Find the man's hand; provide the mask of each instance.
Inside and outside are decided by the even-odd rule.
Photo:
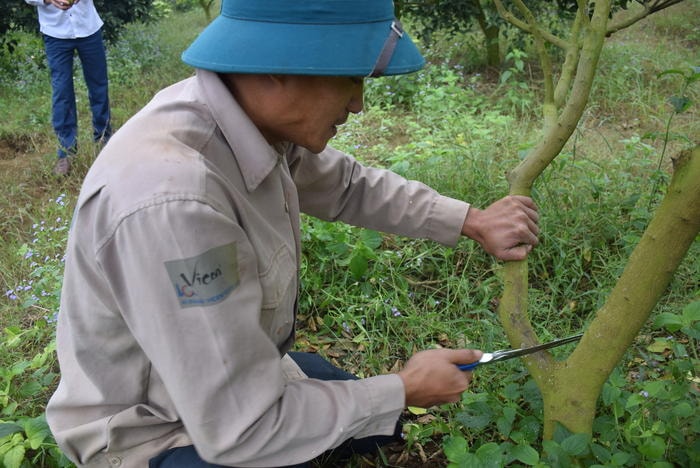
[[[471,206],[462,229],[462,234],[476,241],[490,254],[502,260],[511,261],[525,259],[534,246],[538,244],[538,237],[539,229],[537,224],[539,218],[537,207],[531,198],[523,196],[506,196],[482,210]]]
[[[406,406],[415,406],[425,408],[440,404],[459,401],[463,392],[467,389],[471,380],[471,372],[460,371],[456,364],[467,364],[477,361],[482,355],[482,351],[472,350],[433,349],[419,352],[410,358],[405,367],[398,374],[403,380],[406,396]]]
[[[81,0],[44,0],[45,5],[46,4],[51,4],[57,8],[61,9],[62,10],[67,10],[69,9],[80,1]]]

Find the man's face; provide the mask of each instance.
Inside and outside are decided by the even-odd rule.
[[[350,77],[298,76],[287,75],[279,78],[283,92],[278,114],[274,127],[265,129],[272,139],[280,141],[289,141],[317,153],[323,150],[329,141],[337,132],[337,127],[347,120],[349,113],[359,113],[363,108],[363,78]]]

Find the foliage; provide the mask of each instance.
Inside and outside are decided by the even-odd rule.
[[[5,468],[18,468],[28,461],[32,466],[53,467],[68,467],[70,463],[57,447],[50,433],[43,412],[47,392],[56,385],[58,376],[55,359],[54,325],[58,308],[63,272],[63,253],[68,230],[70,207],[64,193],[44,204],[42,217],[32,224],[32,241],[21,245],[17,252],[29,273],[27,278],[5,292],[5,297],[27,311],[30,327],[7,326],[4,330],[2,345],[5,353],[0,370],[0,457]],[[9,357],[15,357],[15,362],[5,362]],[[32,349],[39,350],[32,356]],[[27,352],[30,357],[22,358]]]
[[[671,332],[675,335],[649,341],[648,335],[641,337],[647,344],[637,343],[636,350],[642,356],[615,370],[605,385],[601,398],[601,415],[595,420],[593,436],[569,433],[563,426],[558,426],[553,439],[540,444],[542,402],[536,384],[518,369],[507,379],[490,379],[489,393],[465,394],[455,417],[470,437],[451,435],[445,439],[445,452],[452,468],[478,466],[508,466],[516,462],[529,466],[546,466],[561,467],[581,465],[591,467],[614,466],[626,467],[647,466],[663,467],[696,465],[700,460],[700,423],[696,416],[700,410],[698,380],[694,371],[700,363],[697,352],[700,335],[700,300],[688,305],[680,314],[665,313],[658,316],[651,331],[656,334]],[[477,444],[477,440],[495,440],[499,443]]]
[[[396,0],[395,4],[398,17],[408,16],[419,26],[419,37],[429,43],[438,31],[446,31],[452,34],[468,29],[474,24],[478,26],[484,38],[484,51],[486,51],[488,65],[494,67],[500,66],[504,53],[501,49],[501,40],[500,36],[505,26],[504,22],[493,6],[493,2],[485,0]],[[527,2],[527,6],[534,12],[540,21],[550,18],[566,19],[575,15],[579,3],[575,0],[558,0],[554,2],[543,0],[532,0]],[[616,0],[613,4],[613,12],[623,9],[627,9],[633,0]],[[659,2],[638,1],[634,3],[657,3]]]

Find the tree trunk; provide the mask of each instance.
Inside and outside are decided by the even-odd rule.
[[[491,67],[499,67],[501,62],[499,39],[499,29],[497,25],[489,24],[481,3],[481,0],[474,0],[475,14],[475,18],[485,37],[485,46],[487,53],[487,65]]]
[[[596,314],[580,343],[571,356],[554,370],[553,385],[543,391],[545,405],[544,438],[552,437],[555,422],[559,422],[573,432],[591,433],[596,403],[604,383],[646,321],[671,281],[672,277],[700,230],[700,145],[693,150],[683,153],[675,161],[674,174],[666,195],[632,254],[625,269],[606,302]]]
[[[673,275],[700,230],[700,146],[678,157],[669,190],[629,260],[627,266],[604,306],[597,312],[576,349],[566,361],[556,363],[550,354],[545,352],[525,358],[526,365],[542,393],[544,401],[544,439],[552,438],[556,423],[560,423],[575,433],[591,433],[597,400],[605,381],[631,344],[670,282]],[[590,2],[582,2],[568,38],[560,38],[543,28],[522,0],[511,0],[517,11],[506,8],[504,1],[493,0],[501,16],[518,27],[532,34],[540,56],[544,82],[543,125],[542,135],[530,153],[509,175],[510,194],[528,195],[536,179],[559,153],[577,126],[587,102],[608,27],[611,0],[599,0],[594,3],[592,14],[586,9]],[[519,347],[537,344],[537,338],[528,316],[528,261],[506,263],[504,270],[504,292],[497,312],[512,346]],[[565,49],[566,58],[556,87],[546,42]]]

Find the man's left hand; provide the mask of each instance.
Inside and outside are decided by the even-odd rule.
[[[482,210],[471,206],[462,229],[462,234],[479,242],[486,252],[502,260],[508,261],[523,260],[538,242],[539,231],[537,206],[531,198],[524,196],[506,196]]]

